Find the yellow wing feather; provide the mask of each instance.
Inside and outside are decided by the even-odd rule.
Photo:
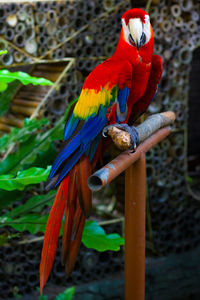
[[[74,117],[77,117],[84,120],[93,115],[97,115],[100,105],[104,106],[108,105],[113,97],[113,90],[109,88],[107,87],[109,86],[105,86],[99,91],[94,90],[96,89],[82,89],[79,99],[74,109]]]

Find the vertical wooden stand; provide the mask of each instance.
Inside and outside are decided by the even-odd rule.
[[[142,154],[140,159],[138,160],[127,169],[125,175],[125,300],[145,300],[145,225],[146,181],[145,154]]]

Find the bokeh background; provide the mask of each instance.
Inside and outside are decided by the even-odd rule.
[[[154,30],[155,40],[154,52],[162,57],[164,70],[158,93],[149,108],[147,114],[170,110],[176,112],[176,121],[172,134],[146,154],[147,172],[147,211],[146,234],[146,300],[200,300],[200,270],[199,266],[200,248],[200,122],[199,114],[200,108],[200,85],[199,81],[200,65],[200,29],[199,22],[200,4],[198,0],[165,0],[147,1],[93,0],[73,1],[23,2],[21,3],[0,3],[0,50],[7,49],[8,53],[0,57],[0,68],[8,68],[12,70],[23,70],[35,76],[47,78],[55,83],[51,87],[27,86],[18,85],[10,97],[11,101],[6,109],[1,109],[0,126],[1,136],[8,134],[13,127],[22,127],[25,118],[45,116],[50,122],[42,131],[53,129],[67,109],[69,103],[79,95],[85,78],[96,66],[114,53],[119,37],[121,25],[120,20],[122,14],[131,7],[149,8],[150,19]],[[59,245],[52,274],[45,291],[49,299],[54,299],[56,294],[68,286],[76,285],[76,299],[88,300],[123,299],[123,248],[118,252],[107,251],[102,253],[86,248],[82,245],[75,269],[70,277],[66,279],[61,261],[61,240]],[[41,234],[31,234],[27,229],[0,247],[0,298],[5,299],[37,299],[38,295],[39,278],[38,273],[42,243]],[[107,233],[117,232],[123,234],[124,174],[122,174],[102,192],[94,195],[94,206],[93,219],[100,221]],[[16,193],[0,191],[1,214],[22,204],[31,196],[45,194],[45,184],[41,183],[26,191]],[[53,141],[45,161],[50,165],[63,144],[62,141]],[[0,229],[1,234],[15,234],[17,230],[7,226]],[[104,159],[107,161],[119,153],[113,149]],[[42,154],[37,165],[42,165]],[[47,205],[43,208],[48,211]]]

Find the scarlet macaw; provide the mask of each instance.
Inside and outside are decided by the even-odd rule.
[[[126,123],[135,121],[147,108],[153,98],[160,80],[162,72],[162,59],[157,55],[153,55],[154,38],[149,16],[146,12],[140,9],[130,9],[123,14],[121,19],[122,23],[122,28],[118,44],[115,52],[112,57],[108,59],[96,67],[89,75],[85,81],[78,101],[76,104],[72,114],[65,127],[64,134],[64,139],[68,142],[53,164],[49,178],[54,178],[55,187],[59,186],[57,194],[48,219],[43,245],[40,268],[40,285],[41,293],[47,280],[53,265],[61,223],[64,213],[65,219],[63,237],[62,257],[66,267],[66,273],[69,274],[72,272],[80,245],[85,219],[90,214],[91,206],[91,193],[87,185],[87,180],[94,168],[99,157],[101,134],[106,125],[115,124],[115,126],[130,132],[133,146],[138,143],[138,135],[136,130],[130,128]]]

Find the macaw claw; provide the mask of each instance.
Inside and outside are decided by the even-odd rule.
[[[108,137],[108,129],[114,126],[115,128],[116,126],[115,127],[116,124],[113,125],[109,125],[103,128],[102,133],[103,137]]]
[[[128,124],[121,124],[115,123],[117,124],[109,125],[103,128],[102,135],[105,137],[107,137],[107,133],[109,128],[114,127],[118,128],[119,129],[123,130],[129,133],[130,134],[131,142],[132,145],[129,150],[133,150],[134,153],[136,149],[139,144],[139,135],[137,129],[133,126],[130,127]]]

